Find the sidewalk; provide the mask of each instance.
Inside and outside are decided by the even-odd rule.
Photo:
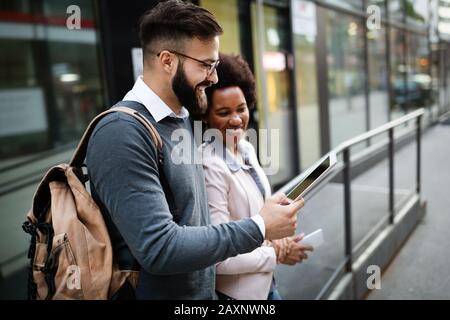
[[[423,172],[422,176],[423,182],[423,198],[428,201],[427,215],[407,241],[402,249],[382,276],[381,289],[373,291],[367,299],[450,299],[450,274],[449,270],[450,256],[450,185],[450,125],[438,125],[427,132],[423,138]]]

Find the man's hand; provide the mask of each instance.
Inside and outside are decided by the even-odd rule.
[[[285,259],[280,260],[280,263],[290,265],[294,265],[297,263],[299,263],[308,258],[308,254],[304,251],[312,251],[314,250],[312,246],[304,244],[298,243],[303,239],[304,235],[305,234],[301,234],[295,236],[291,238],[289,238],[289,250],[287,254],[284,258]]]
[[[293,202],[283,194],[276,194],[268,199],[261,210],[260,213],[264,221],[266,229],[265,238],[271,240],[280,239],[285,237],[292,236],[295,232],[297,224],[297,213],[304,205],[304,200],[300,199]]]

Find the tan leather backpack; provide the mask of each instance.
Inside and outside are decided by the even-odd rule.
[[[70,163],[57,165],[49,169],[40,183],[33,198],[32,207],[23,226],[24,231],[31,234],[31,242],[28,254],[30,261],[28,276],[28,299],[109,299],[127,280],[135,288],[137,283],[139,271],[119,270],[117,266],[113,264],[113,254],[111,242],[101,211],[85,187],[86,178],[82,171],[83,162],[85,158],[89,139],[97,123],[106,115],[113,112],[123,112],[132,116],[142,123],[148,129],[161,155],[162,153],[162,141],[157,131],[146,118],[133,109],[125,107],[115,107],[98,115],[89,125],[79,143]]]

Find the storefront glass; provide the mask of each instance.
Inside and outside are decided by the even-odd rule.
[[[429,0],[406,0],[406,19],[408,24],[420,27],[423,27],[428,20],[428,15],[429,7],[428,9]]]
[[[428,108],[433,104],[432,81],[430,74],[429,56],[429,52],[427,38],[424,36],[411,33],[407,35],[408,69],[408,81],[414,84],[415,91],[411,93],[411,102],[409,106],[409,110],[423,107]]]
[[[241,54],[239,24],[240,23],[238,7],[238,0],[219,1],[215,0],[201,0],[200,5],[212,12],[220,24],[224,31],[220,39],[220,51],[224,53],[235,54]]]
[[[386,30],[384,25],[379,29],[370,30],[366,33],[368,44],[369,88],[370,114],[370,130],[388,122],[389,117],[389,107],[388,82],[386,58]]]
[[[353,9],[358,10],[362,10],[363,8],[363,0],[327,0],[325,1],[331,4],[345,8]]]
[[[316,41],[317,34],[316,5],[307,1],[298,0],[293,2],[292,8],[294,25],[293,30],[295,62],[295,69],[297,100],[297,121],[299,129],[300,157],[300,165],[302,169],[306,168],[315,162],[320,156],[321,148],[319,110],[317,78]]]
[[[389,17],[391,21],[397,22],[401,22],[403,21],[404,13],[404,0],[388,0],[388,5]]]
[[[367,6],[376,6],[375,10],[377,10],[378,9],[382,17],[384,18],[386,14],[386,11],[385,0],[371,0],[367,1]],[[369,10],[368,14],[372,14],[375,12],[372,7],[371,9],[373,10]],[[367,12],[367,7],[366,10]]]
[[[256,4],[252,2],[251,9],[252,31],[254,64],[257,83],[257,93],[258,101],[257,105],[258,115],[258,121],[260,128],[265,128],[279,130],[279,139],[277,144],[279,159],[279,169],[276,174],[268,176],[273,186],[287,181],[294,176],[294,157],[296,151],[293,134],[293,111],[291,107],[289,96],[292,89],[289,78],[288,43],[290,30],[289,26],[288,13],[283,10],[268,6],[263,7],[264,28],[259,31],[258,8]],[[260,159],[262,154],[269,155],[276,149],[265,150],[265,144],[260,142],[259,147]],[[264,51],[262,53],[260,38],[262,34]],[[264,72],[265,80],[265,91],[263,82],[262,72]],[[263,102],[267,100],[267,106]]]
[[[337,13],[332,11],[328,11],[326,24],[327,40],[327,50],[329,101],[330,131],[331,148],[335,147],[342,142],[366,131],[366,118],[364,86],[365,81],[364,62],[364,30],[362,26],[361,21],[353,17]]]
[[[397,28],[391,27],[390,32],[390,50],[391,72],[391,83],[393,99],[390,110],[391,114],[391,120],[401,117],[407,112],[408,105],[410,96],[408,95],[408,91],[413,90],[414,86],[413,84],[407,82],[407,71],[405,55],[405,46],[404,31]]]
[[[90,119],[104,108],[101,86],[97,45],[96,26],[94,18],[92,1],[88,0],[68,1],[46,0],[42,1],[2,1],[0,8],[0,83],[0,160],[10,163],[25,157],[63,145],[70,144],[79,139]],[[69,29],[66,25],[66,21],[72,14],[66,12],[69,5],[77,5],[80,10],[80,29]]]

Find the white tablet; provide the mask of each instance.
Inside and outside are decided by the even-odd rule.
[[[337,162],[336,155],[331,152],[326,155],[318,161],[308,170],[305,178],[295,186],[292,190],[288,192],[287,197],[294,201],[303,196],[310,190],[320,181],[325,177],[330,170]]]

